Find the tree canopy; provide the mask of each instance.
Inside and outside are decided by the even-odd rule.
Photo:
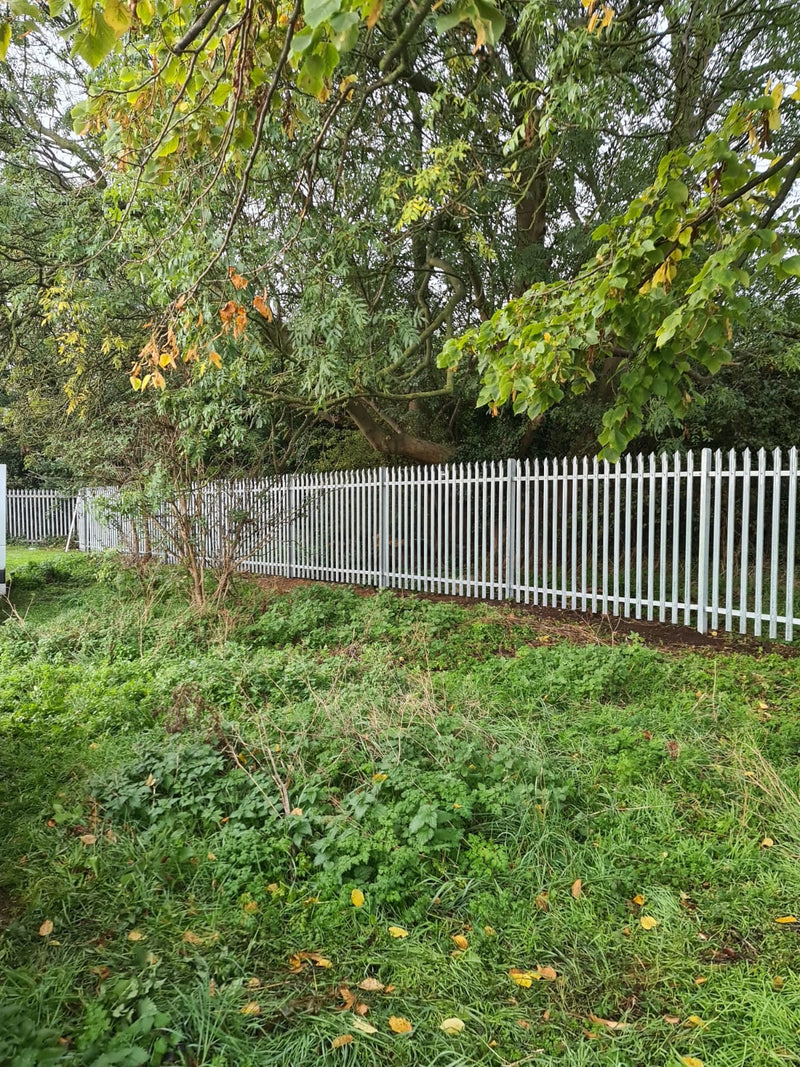
[[[793,5],[756,0],[552,4],[543,0],[445,2],[300,0],[292,4],[244,0],[41,3],[13,0],[0,30],[0,158],[2,162],[0,240],[7,374],[6,424],[32,457],[63,456],[66,424],[94,440],[99,467],[137,469],[146,461],[132,441],[182,440],[187,450],[236,454],[242,463],[362,460],[364,452],[330,449],[352,426],[376,453],[419,462],[527,450],[558,438],[562,448],[587,450],[597,438],[612,459],[634,440],[675,438],[703,419],[697,413],[721,382],[756,391],[764,373],[790,381],[800,340],[798,216],[800,112],[796,57],[800,34]]]

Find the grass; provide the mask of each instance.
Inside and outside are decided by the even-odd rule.
[[[671,654],[654,651],[634,637],[605,646],[576,626],[575,641],[557,640],[534,620],[511,625],[508,611],[310,586],[281,594],[243,582],[222,614],[203,618],[186,610],[175,575],[165,570],[141,578],[112,561],[22,552],[10,562],[16,613],[0,626],[0,1061],[14,1066],[180,1064],[232,1067],[283,1065],[448,1065],[532,1063],[562,1067],[639,1067],[701,1061],[708,1067],[800,1063],[800,924],[775,920],[800,915],[800,661],[772,656]],[[453,1016],[465,1024],[460,1033],[445,1033],[440,1024]],[[410,1021],[411,1034],[393,1033],[392,1017]]]

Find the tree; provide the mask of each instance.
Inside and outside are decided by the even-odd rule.
[[[280,423],[291,411],[307,426],[353,424],[382,454],[439,462],[470,438],[486,442],[487,424],[471,411],[478,397],[493,410],[515,393],[515,409],[526,416],[513,434],[502,419],[489,426],[529,446],[547,406],[583,387],[610,412],[603,434],[610,455],[636,432],[649,397],[665,389],[676,418],[701,377],[727,358],[723,344],[702,365],[684,351],[695,340],[678,325],[668,342],[688,365],[673,382],[640,370],[647,353],[664,355],[655,335],[689,280],[722,255],[712,239],[713,216],[680,262],[680,275],[644,293],[612,285],[599,344],[584,320],[561,354],[526,347],[531,330],[563,339],[548,317],[577,314],[609,271],[640,252],[648,219],[664,229],[671,211],[693,229],[703,203],[701,164],[713,172],[713,152],[730,174],[783,161],[772,177],[788,183],[780,211],[762,227],[780,235],[791,222],[793,102],[772,138],[755,128],[757,153],[736,139],[778,108],[762,94],[767,77],[791,68],[798,32],[792,5],[753,0],[689,4],[637,2],[612,7],[594,2],[561,11],[543,0],[492,5],[480,1],[440,6],[326,0],[294,7],[228,0],[170,5],[143,1],[132,10],[115,3],[76,8],[74,54],[94,64],[86,101],[72,109],[82,147],[102,148],[104,224],[124,247],[127,274],[147,293],[155,326],[134,364],[133,383],[171,386],[183,358],[197,376],[247,372],[247,390]],[[30,4],[12,19],[11,68],[68,18],[31,14]],[[727,250],[754,224],[756,189],[726,204]],[[736,335],[742,274],[709,312],[708,325]],[[646,200],[679,190],[685,184],[691,200],[660,206]],[[645,311],[638,336],[627,336],[618,317]],[[609,225],[601,266],[589,235]],[[37,145],[43,135],[27,120],[25,137]],[[763,281],[782,300],[787,281]],[[621,221],[638,202],[643,215]],[[547,324],[536,304],[548,299]],[[515,366],[516,348],[530,361]]]

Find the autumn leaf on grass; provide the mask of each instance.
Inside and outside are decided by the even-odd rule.
[[[352,905],[357,908],[361,908],[365,902],[365,897],[363,893],[360,889],[353,889],[351,892],[350,897]]]
[[[97,840],[96,835],[89,833],[80,835],[79,840],[86,846],[90,846],[95,844]]]
[[[632,901],[635,905],[640,906],[644,905],[646,897],[640,893],[635,895],[632,899]]]
[[[547,966],[543,967],[538,964],[534,971],[524,971],[517,968],[513,968],[508,971],[508,974],[514,982],[524,988],[530,988],[533,981],[543,980],[552,981],[556,980],[557,974],[554,968]]]
[[[461,1033],[465,1029],[465,1024],[463,1020],[457,1017],[453,1017],[444,1020],[440,1025],[439,1029],[449,1036],[455,1036]]]
[[[591,1013],[587,1016],[591,1021],[597,1025],[600,1025],[610,1030],[616,1031],[625,1029],[631,1027],[633,1024],[601,1018]]]
[[[289,957],[289,968],[292,973],[298,973],[302,970],[303,962],[312,962],[317,966],[323,968],[333,968],[333,963],[319,953],[314,951],[300,951]]]
[[[348,1021],[353,1028],[364,1034],[374,1034],[378,1032],[377,1028],[372,1025],[362,1018],[358,1016],[354,1016],[348,1020]]]
[[[468,941],[466,937],[462,935],[453,935],[452,940],[459,950],[466,950],[468,947]]]
[[[146,936],[140,931],[136,929],[129,931],[127,939],[132,942],[138,942],[144,940]]]
[[[398,926],[389,926],[388,931],[391,937],[396,939],[400,939],[408,937],[408,931]]]
[[[793,924],[798,923],[798,919],[792,915],[775,918],[775,922],[781,924]]]
[[[195,946],[203,944],[203,938],[196,934],[190,930],[185,930],[182,936],[183,943],[184,942]]]
[[[247,1003],[240,1009],[240,1013],[244,1015],[259,1015],[261,1012],[261,1007],[258,1001],[252,1001]]]
[[[398,1034],[411,1033],[413,1030],[413,1026],[410,1021],[403,1017],[391,1016],[389,1020],[389,1027],[393,1032]]]
[[[640,919],[640,923],[643,929],[647,931],[655,929],[659,924],[658,920],[651,916],[642,916]]]
[[[50,920],[45,920],[39,928],[38,932],[39,936],[46,937],[50,935],[53,932],[54,926],[53,922]]]
[[[704,1061],[698,1058],[690,1056],[680,1056],[680,1062],[686,1067],[704,1067]]]
[[[579,878],[574,881],[574,882],[571,888],[571,894],[574,899],[580,898],[582,891],[582,880]]]
[[[367,977],[358,984],[358,988],[364,991],[371,992],[382,992],[385,987],[383,983],[376,979],[371,977]]]
[[[346,1033],[334,1038],[331,1044],[331,1048],[335,1050],[344,1046],[352,1043],[354,1039],[352,1034]]]

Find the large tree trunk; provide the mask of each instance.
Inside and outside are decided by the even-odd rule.
[[[351,400],[347,406],[347,413],[370,444],[376,451],[384,455],[403,458],[415,463],[426,464],[438,464],[446,462],[453,457],[454,452],[453,448],[407,434],[402,430],[383,425],[377,418],[368,404],[361,400]]]

